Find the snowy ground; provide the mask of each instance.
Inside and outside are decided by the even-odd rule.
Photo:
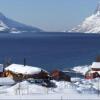
[[[67,99],[65,100],[73,99],[73,100],[77,99],[81,100],[82,99],[90,99],[94,100],[98,99],[99,100],[100,96],[100,80],[99,78],[91,80],[82,79],[78,78],[71,78],[72,82],[70,83],[71,82],[60,81],[58,82],[53,80],[51,81],[55,83],[57,87],[55,88],[48,88],[38,85],[37,85],[33,83],[29,83],[28,81],[24,81],[11,86],[8,85],[4,86],[0,86],[0,99],[30,99],[35,100],[39,99],[37,100],[43,99],[41,100],[53,99],[62,100]],[[79,68],[79,66],[76,68],[76,67],[73,69],[80,69],[83,71],[82,68],[84,68],[86,69],[86,66],[83,67],[83,66]],[[88,69],[88,66],[87,67]]]
[[[84,75],[85,75],[86,72],[90,69],[91,65],[87,65],[83,66],[77,66],[71,69],[74,70],[76,72],[80,73]]]
[[[100,84],[100,79],[91,80],[90,82],[90,80],[88,81],[79,79],[81,80],[77,82],[75,81],[72,83],[62,81],[60,82],[53,81],[57,86],[57,88],[48,88],[40,86],[33,84],[28,83],[30,82],[25,81],[17,84],[13,86],[8,87],[6,86],[1,86],[0,89],[0,99],[17,99],[15,98],[20,99],[40,99],[38,100],[43,99],[43,100],[46,99],[57,99],[61,100],[66,99],[75,99],[73,100],[78,99],[98,99],[100,98],[99,93],[100,95],[100,87],[98,87]]]

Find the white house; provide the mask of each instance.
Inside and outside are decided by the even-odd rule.
[[[100,62],[93,62],[91,68],[93,71],[100,71]]]
[[[93,62],[89,70],[86,72],[85,77],[87,79],[91,79],[95,78],[100,77],[100,62]]]

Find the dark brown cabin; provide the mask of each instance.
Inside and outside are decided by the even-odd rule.
[[[8,70],[4,72],[4,76],[6,77],[10,77],[14,79],[16,81],[21,81],[25,79],[31,78],[38,79],[48,79],[50,76],[47,72],[43,71],[39,72],[41,73],[36,74],[28,75],[30,74],[26,75],[28,74],[15,73],[11,71]]]
[[[69,81],[70,82],[71,81],[71,77],[67,75],[63,72],[59,70],[55,70],[51,72],[51,76],[54,80],[61,81],[61,80],[65,81]]]

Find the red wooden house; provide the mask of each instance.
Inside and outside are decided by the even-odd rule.
[[[51,73],[51,77],[55,80],[60,81],[69,81],[70,82],[71,81],[71,77],[68,75],[67,75],[63,72],[57,69],[55,71],[54,69]]]

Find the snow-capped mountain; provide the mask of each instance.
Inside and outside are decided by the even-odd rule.
[[[30,32],[38,32],[43,31],[41,29],[31,26],[26,25],[21,23],[8,18],[1,13],[0,14],[0,32],[4,32],[15,33]]]
[[[81,24],[69,31],[70,32],[75,32],[88,33],[100,33],[100,3],[99,3],[94,13],[90,16],[85,19],[82,23],[83,24]]]

